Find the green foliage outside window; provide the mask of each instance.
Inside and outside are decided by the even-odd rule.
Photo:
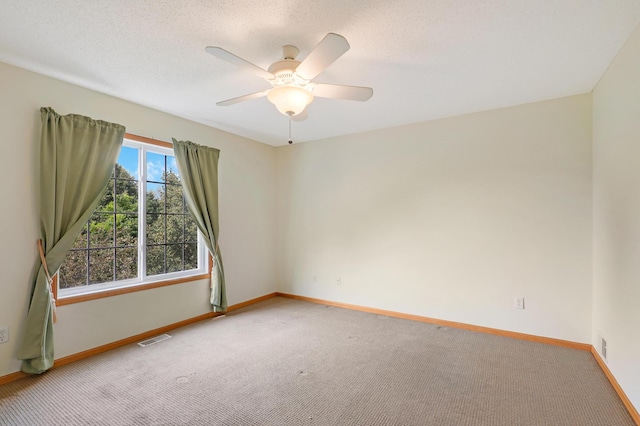
[[[124,280],[138,277],[139,214],[138,209],[138,180],[120,164],[116,164],[112,177],[99,205],[78,237],[60,270],[59,288],[63,289],[94,284]],[[185,205],[179,174],[167,167],[167,157],[163,156],[165,165],[161,178],[156,181],[147,181],[146,209],[144,213],[146,262],[145,269],[147,276],[198,269],[197,227]]]

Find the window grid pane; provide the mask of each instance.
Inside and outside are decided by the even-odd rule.
[[[89,284],[97,284],[112,281],[114,281],[115,259],[115,249],[90,249],[89,252],[89,279],[88,277]]]
[[[88,283],[88,250],[72,250],[68,255],[60,269],[59,278],[59,288],[62,289],[82,286],[86,286]]]
[[[63,289],[138,278],[139,262],[138,244],[142,243],[146,251],[144,268],[146,277],[198,269],[198,234],[196,225],[187,208],[174,156],[146,150],[145,157],[146,194],[143,199],[139,199],[139,189],[142,184],[139,180],[138,161],[146,148],[123,146],[121,153],[99,205],[76,239],[60,270],[59,288]],[[144,235],[138,236],[139,220],[144,220]],[[141,207],[144,217],[138,216]]]

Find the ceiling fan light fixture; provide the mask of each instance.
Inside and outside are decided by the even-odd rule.
[[[277,86],[268,91],[267,98],[268,100],[275,105],[279,112],[288,116],[294,116],[300,113],[313,101],[314,97],[312,92],[304,88],[293,85],[288,85],[284,86]]]
[[[229,106],[242,102],[266,96],[279,112],[298,121],[303,121],[308,117],[306,108],[316,97],[360,101],[367,101],[373,94],[373,89],[369,87],[317,83],[313,80],[336,60],[349,50],[349,44],[343,36],[333,33],[329,33],[310,51],[302,61],[296,59],[299,52],[297,47],[290,45],[283,46],[283,58],[271,64],[267,70],[249,62],[219,47],[209,46],[205,48],[206,52],[230,63],[244,70],[252,72],[262,78],[271,85],[271,89],[253,93],[217,102],[217,106]]]

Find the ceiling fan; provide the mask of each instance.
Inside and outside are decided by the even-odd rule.
[[[306,108],[316,97],[361,101],[367,101],[373,94],[373,89],[369,87],[339,85],[313,82],[314,78],[351,48],[344,36],[333,33],[328,33],[303,61],[295,60],[300,50],[296,47],[291,45],[283,45],[283,59],[276,61],[266,70],[243,59],[219,47],[206,47],[206,52],[235,65],[240,68],[254,73],[271,84],[272,88],[262,91],[218,102],[218,106],[228,106],[241,102],[266,96],[282,114],[299,121],[307,118]]]

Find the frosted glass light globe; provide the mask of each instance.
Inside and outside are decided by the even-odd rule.
[[[267,99],[276,106],[277,109],[283,114],[289,116],[293,116],[300,113],[313,101],[314,97],[313,93],[301,87],[290,85],[285,86],[280,86],[272,88],[267,95]]]

